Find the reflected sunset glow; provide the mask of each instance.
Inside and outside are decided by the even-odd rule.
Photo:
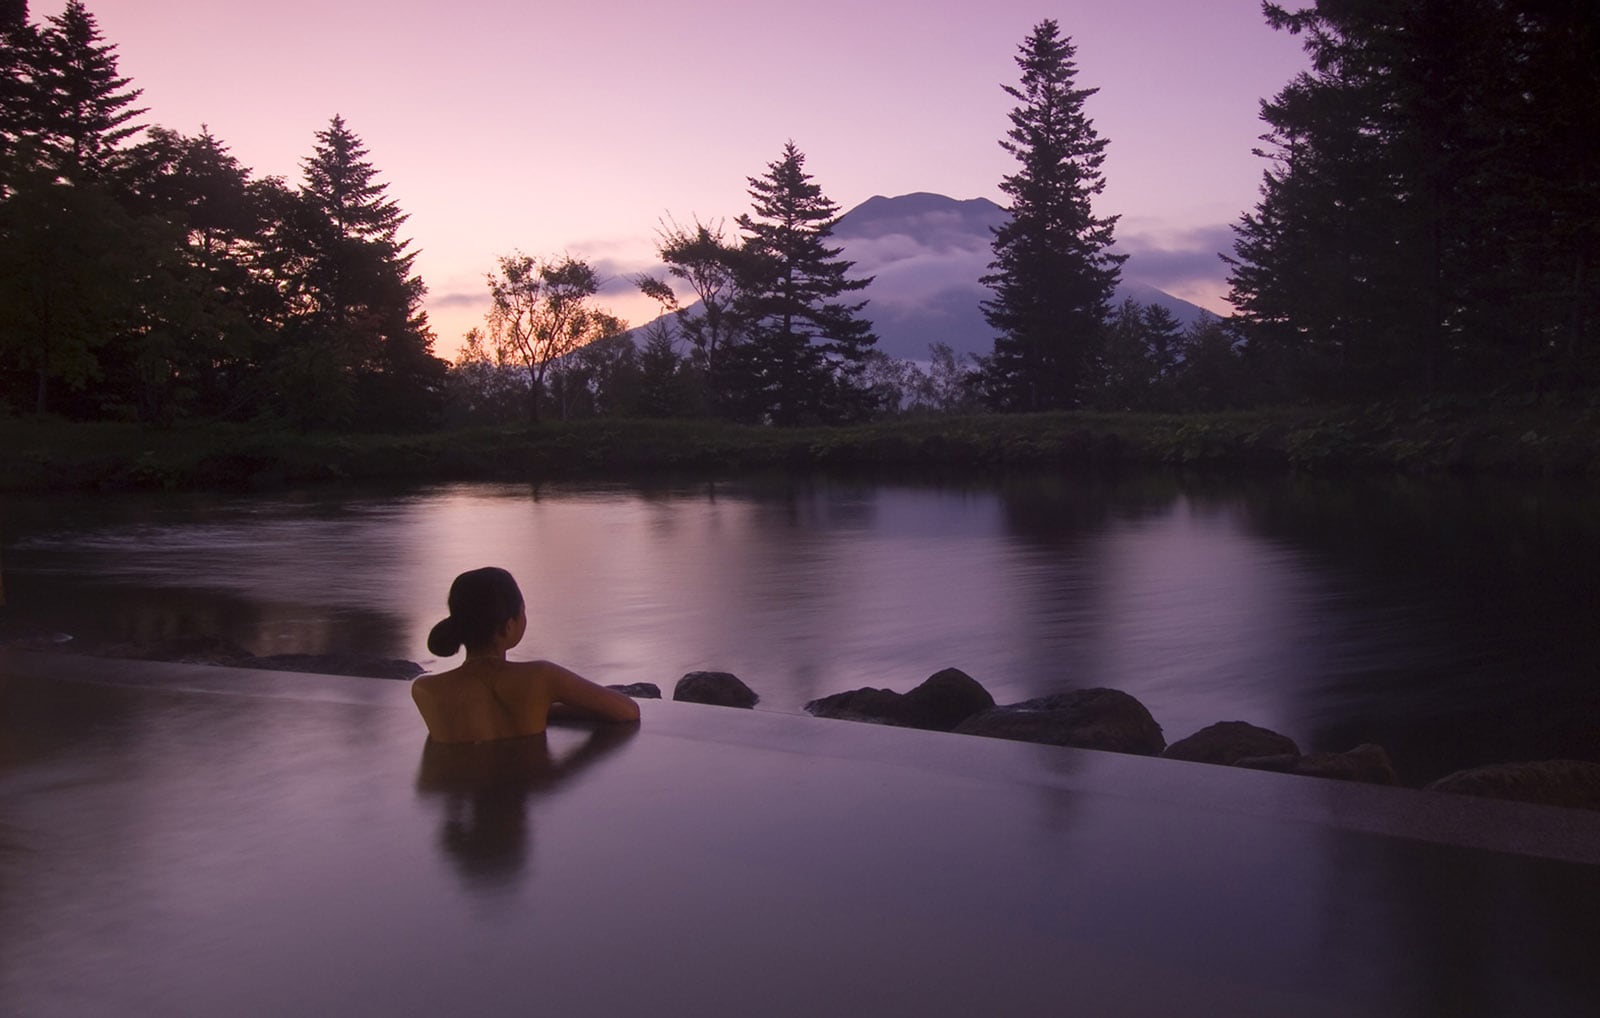
[[[759,692],[762,710],[798,712],[808,700],[865,685],[905,690],[946,666],[964,669],[1004,703],[1094,685],[1122,689],[1143,701],[1173,741],[1219,720],[1243,720],[1285,732],[1306,747],[1341,749],[1372,740],[1429,768],[1454,754],[1584,751],[1582,719],[1600,644],[1593,627],[1594,516],[1580,497],[1441,493],[1420,516],[1411,489],[1338,492],[1369,515],[1354,527],[1323,489],[1294,480],[1214,491],[1169,479],[1077,480],[1040,474],[965,486],[867,484],[805,476],[636,487],[617,485],[453,485],[388,496],[130,497],[68,512],[47,498],[15,501],[6,556],[8,608],[84,641],[143,647],[169,640],[219,639],[253,653],[354,653],[440,666],[423,647],[455,574],[489,564],[510,569],[527,597],[530,633],[512,656],[552,659],[602,683],[653,682],[667,693],[685,671],[731,670]],[[1516,542],[1503,537],[1513,507],[1538,521]],[[1481,531],[1496,541],[1465,557],[1460,544]],[[1360,534],[1359,549],[1341,544],[1345,532]]]

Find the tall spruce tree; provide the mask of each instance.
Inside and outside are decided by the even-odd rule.
[[[872,278],[850,278],[853,263],[839,257],[842,248],[827,244],[837,218],[837,207],[804,170],[804,156],[791,140],[764,176],[748,178],[753,211],[736,219],[745,239],[736,312],[750,340],[735,349],[740,370],[733,396],[743,412],[738,415],[784,426],[858,419],[871,412],[871,394],[861,382],[867,355],[876,342],[870,322],[859,315],[867,302],[840,299],[869,285]]]
[[[437,409],[446,365],[432,355],[432,336],[421,302],[426,286],[412,271],[415,254],[397,234],[406,217],[387,195],[364,145],[337,115],[316,136],[315,152],[303,162],[305,180],[279,239],[277,270],[291,308],[279,364],[281,406],[289,417],[303,426],[350,426],[359,418],[366,426],[409,426],[427,421]]]
[[[1110,253],[1117,216],[1095,217],[1091,200],[1104,190],[1103,163],[1108,142],[1098,135],[1083,105],[1098,89],[1076,89],[1075,48],[1052,18],[1041,21],[1020,48],[1016,61],[1022,73],[1019,85],[1003,87],[1019,104],[1008,114],[1012,126],[1000,145],[1021,164],[1017,172],[1004,178],[999,187],[1010,199],[1008,221],[994,230],[992,272],[981,279],[995,294],[981,306],[988,324],[997,331],[986,387],[1003,409],[1031,411],[1077,407],[1094,381],[1099,339],[1125,256]]]
[[[0,10],[0,199],[6,194],[19,156],[18,147],[31,131],[35,112],[34,83],[39,32],[28,20],[26,0],[6,0]]]
[[[159,274],[158,263],[171,249],[158,222],[140,222],[124,208],[121,175],[130,149],[125,143],[142,128],[133,122],[145,111],[133,107],[140,93],[118,72],[115,46],[105,42],[94,18],[78,0],[71,0],[60,14],[49,17],[41,30],[26,21],[26,5],[10,8],[0,28],[0,219],[0,262],[0,362],[33,378],[35,410],[59,409],[53,381],[81,391],[89,379],[104,379],[103,361],[112,345],[136,322],[139,303]],[[90,404],[115,404],[119,394],[96,389]]]
[[[1593,169],[1600,147],[1600,12],[1586,0],[1321,0],[1302,10],[1265,5],[1270,25],[1303,36],[1312,66],[1262,106],[1267,159],[1260,201],[1237,225],[1230,280],[1234,305],[1258,361],[1274,366],[1284,392],[1317,398],[1351,398],[1506,385],[1593,384],[1597,366],[1588,335],[1600,300],[1589,277],[1600,242],[1600,184]]]
[[[32,97],[35,139],[45,165],[60,178],[72,183],[105,182],[113,178],[125,155],[124,143],[144,128],[135,121],[148,110],[134,106],[142,92],[118,72],[115,44],[106,43],[95,19],[79,0],[72,0],[60,14],[49,17],[38,46]]]

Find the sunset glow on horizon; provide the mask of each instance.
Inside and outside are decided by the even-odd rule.
[[[1099,213],[1120,215],[1119,248],[1132,254],[1124,273],[1219,312],[1227,310],[1220,252],[1229,244],[1229,226],[1255,202],[1264,163],[1254,155],[1260,105],[1306,65],[1297,38],[1267,28],[1257,0],[1018,3],[812,2],[802,10],[774,3],[703,0],[685,8],[626,0],[608,5],[548,7],[480,0],[454,4],[285,1],[270,5],[194,0],[84,0],[148,111],[141,121],[196,135],[205,124],[255,176],[278,175],[297,186],[316,133],[337,113],[361,137],[388,193],[404,212],[440,356],[453,357],[466,330],[480,324],[489,304],[484,276],[510,251],[581,256],[609,280],[601,301],[634,325],[649,320],[655,307],[635,294],[628,278],[651,269],[661,221],[731,220],[750,207],[746,187],[794,139],[818,185],[845,211],[873,196],[924,192],[1002,200],[997,183],[1015,164],[999,146],[1013,102],[1000,87],[1017,81],[1016,49],[1036,22],[1054,17],[1077,47],[1078,87],[1100,89],[1086,104],[1100,134],[1110,140]],[[61,11],[66,0],[33,0],[29,14],[37,23]]]

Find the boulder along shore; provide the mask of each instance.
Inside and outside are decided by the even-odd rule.
[[[1153,715],[1135,696],[1110,688],[1084,688],[1002,705],[977,681],[956,667],[937,671],[907,692],[866,686],[808,701],[804,710],[813,717],[1111,752],[1389,786],[1403,784],[1384,748],[1368,742],[1341,751],[1304,750],[1287,735],[1240,720],[1220,721],[1170,743]],[[66,635],[24,626],[0,624],[0,645],[99,656],[407,680],[424,672],[417,662],[349,654],[286,654],[258,656],[220,639],[176,639],[144,644],[112,643],[86,646]],[[1424,785],[1424,790],[1600,811],[1600,762],[1561,759],[1492,764],[1464,769]],[[735,674],[719,671],[685,673],[673,686],[673,701],[752,710],[760,701],[759,694]],[[646,682],[609,686],[636,699],[662,699],[660,686]]]

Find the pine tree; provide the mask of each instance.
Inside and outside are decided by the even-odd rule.
[[[446,365],[432,355],[432,335],[420,305],[426,286],[411,270],[415,255],[397,235],[406,218],[380,182],[364,145],[337,115],[324,130],[317,132],[314,153],[303,162],[305,181],[286,217],[277,251],[279,276],[290,305],[286,350],[280,358],[281,396],[287,415],[302,425],[345,426],[359,418],[369,426],[406,426],[427,421],[437,409]]]
[[[859,316],[866,303],[839,299],[868,286],[872,279],[849,277],[853,263],[840,258],[841,248],[827,244],[837,218],[837,207],[804,170],[804,157],[791,140],[764,176],[748,178],[753,211],[735,220],[744,234],[744,259],[736,309],[750,341],[737,349],[742,376],[737,382],[743,417],[784,425],[857,419],[871,412],[870,395],[860,381],[867,355],[877,341],[869,321]]]
[[[111,179],[121,163],[123,143],[143,129],[135,120],[147,110],[133,107],[142,90],[128,88],[132,80],[118,75],[116,46],[105,42],[94,16],[87,11],[80,0],[71,0],[60,15],[51,16],[39,39],[31,99],[34,139],[44,164],[59,177],[75,184]]]
[[[1205,412],[1242,407],[1261,400],[1262,394],[1252,390],[1248,366],[1240,355],[1237,332],[1233,323],[1205,313],[1185,330],[1181,340],[1182,356],[1173,373],[1173,409]]]
[[[72,0],[40,30],[26,21],[26,4],[9,7],[0,26],[0,233],[0,358],[35,381],[34,406],[40,412],[58,408],[51,382],[62,382],[75,391],[105,376],[103,361],[111,344],[135,321],[141,296],[148,293],[157,262],[170,247],[163,240],[159,223],[137,221],[120,202],[118,173],[128,153],[123,144],[142,128],[132,123],[144,110],[131,108],[140,94],[118,73],[115,47],[104,42],[95,20],[78,0]],[[116,394],[97,387],[94,403],[115,403]]]
[[[1600,6],[1589,0],[1541,0],[1514,4],[1511,20],[1517,31],[1495,36],[1508,68],[1498,79],[1495,127],[1517,142],[1504,150],[1511,158],[1497,162],[1486,200],[1492,222],[1516,224],[1514,235],[1502,238],[1486,233],[1478,238],[1479,251],[1503,239],[1505,272],[1480,278],[1489,285],[1474,293],[1474,307],[1503,313],[1486,323],[1485,333],[1519,336],[1516,355],[1531,366],[1537,384],[1578,389],[1600,387],[1600,176]]]
[[[1150,408],[1157,373],[1145,318],[1147,307],[1129,296],[1109,313],[1105,324],[1101,344],[1100,379],[1094,401],[1096,405],[1113,410],[1144,410]]]
[[[981,279],[995,294],[982,305],[987,323],[997,331],[987,387],[1005,409],[1033,411],[1076,407],[1094,381],[1098,341],[1125,256],[1110,254],[1117,217],[1095,217],[1091,199],[1104,190],[1103,162],[1108,141],[1099,137],[1084,110],[1084,101],[1098,89],[1075,89],[1075,49],[1052,18],[1037,24],[1015,59],[1022,72],[1019,86],[1005,86],[1005,92],[1020,103],[1009,114],[1012,126],[1001,146],[1021,164],[1017,172],[1004,178],[999,188],[1010,197],[1009,220],[994,231],[992,272]]]
[[[1233,301],[1258,360],[1271,366],[1285,390],[1314,398],[1350,398],[1503,385],[1511,379],[1542,386],[1553,375],[1580,380],[1595,371],[1587,324],[1600,304],[1587,277],[1600,244],[1600,185],[1594,172],[1600,128],[1600,16],[1588,0],[1320,0],[1302,11],[1266,5],[1270,25],[1303,36],[1312,66],[1262,106],[1267,159],[1260,201],[1238,224],[1230,278]]]
[[[19,170],[20,146],[36,129],[37,102],[34,78],[37,68],[39,32],[28,20],[25,1],[13,4],[8,1],[7,5],[0,9],[0,199],[8,192],[8,183]]]

